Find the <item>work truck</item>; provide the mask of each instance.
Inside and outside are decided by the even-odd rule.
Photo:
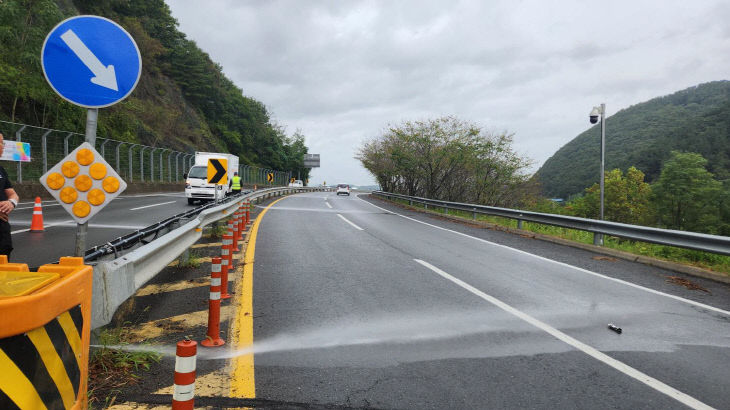
[[[186,180],[185,193],[188,203],[192,205],[196,201],[206,202],[221,199],[231,192],[230,182],[239,166],[239,157],[231,154],[223,153],[201,152],[195,152],[194,164],[189,171],[184,176]],[[208,183],[208,164],[210,159],[217,159],[219,164],[225,163],[226,177],[221,179],[217,184]]]

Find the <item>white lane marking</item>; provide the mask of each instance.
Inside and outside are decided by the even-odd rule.
[[[170,201],[168,202],[167,202],[143,206],[138,207],[129,209],[131,211],[143,209],[153,207],[169,204],[177,202],[178,201]]]
[[[507,249],[525,255],[566,267],[601,278],[619,283],[654,294],[666,297],[705,309],[730,316],[730,312],[719,308],[659,291],[636,284],[623,280],[598,273],[562,262],[547,258],[504,245],[496,243],[460,232],[438,226],[396,213],[373,204],[358,197],[362,201],[372,206],[384,211],[418,223],[466,237],[491,245]]]
[[[43,204],[42,202],[41,206],[42,208],[54,206],[61,206],[61,204],[59,203],[51,203]],[[33,205],[33,206],[25,207],[18,207],[13,210],[16,211],[28,209],[34,209],[35,205],[34,207],[34,203],[28,203]]]
[[[115,199],[131,198],[148,197],[185,197],[184,191],[179,193],[161,193],[147,194],[125,195],[116,197]]]
[[[88,227],[91,228],[125,229],[134,230],[142,229],[146,227],[141,225],[124,225],[102,224],[89,224]],[[72,220],[64,221],[44,224],[44,230],[51,227],[62,226],[75,226],[76,222]],[[23,229],[12,231],[11,234],[26,232],[30,232],[30,228],[25,228],[27,229]],[[26,221],[22,221],[18,224],[27,225],[31,225]]]
[[[362,231],[363,229],[347,219],[342,215],[341,214],[337,214],[338,218],[339,217],[346,222],[358,230],[360,230]]]
[[[544,331],[552,336],[625,374],[674,399],[692,408],[699,409],[712,409],[712,407],[628,365],[605,354],[598,350],[515,308],[492,296],[485,293],[463,281],[420,259],[413,260],[477,296],[528,323]]]
[[[329,202],[325,202],[328,208],[332,209],[333,208],[331,204]]]
[[[43,229],[55,226],[63,225],[67,223],[68,222],[59,222],[61,223],[45,224]],[[12,230],[11,235],[13,234],[25,232],[29,232],[30,230],[30,228],[25,228],[27,229],[24,229],[13,231]]]

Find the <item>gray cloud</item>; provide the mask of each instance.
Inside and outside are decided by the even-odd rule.
[[[587,114],[592,106],[606,101],[610,113],[645,100],[703,82],[727,78],[727,68],[730,64],[730,6],[722,1],[618,1],[602,4],[573,1],[489,1],[467,0],[448,2],[434,0],[388,1],[211,1],[204,5],[192,0],[167,0],[183,31],[223,67],[225,73],[247,94],[265,103],[290,132],[301,128],[311,152],[321,153],[323,167],[314,171],[313,182],[366,184],[373,180],[352,157],[362,141],[379,134],[389,123],[453,114],[491,130],[514,132],[514,148],[535,160],[536,167],[588,126]]]

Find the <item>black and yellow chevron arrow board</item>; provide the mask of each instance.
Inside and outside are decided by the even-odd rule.
[[[83,323],[81,305],[63,313],[43,326],[22,334],[0,339],[0,409],[69,409],[76,403],[81,375],[80,364],[82,344],[81,338]]]

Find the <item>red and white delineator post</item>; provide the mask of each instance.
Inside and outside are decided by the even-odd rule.
[[[245,230],[244,225],[244,211],[239,208],[240,209],[236,212],[237,216],[237,223],[236,227],[237,231],[237,240],[243,242],[243,231]]]
[[[232,296],[228,293],[228,273],[233,270],[232,253],[233,255],[233,236],[230,231],[222,236],[222,249],[221,251],[222,257],[221,282],[221,299],[227,299]]]
[[[228,226],[228,234],[232,236],[231,255],[238,251],[238,237],[236,232],[237,228],[236,214],[234,212],[234,218],[228,221],[227,228]]]
[[[209,304],[208,327],[206,339],[201,341],[201,345],[207,347],[215,347],[224,345],[225,341],[220,336],[220,316],[221,282],[221,257],[213,257],[211,265],[211,279]]]
[[[190,340],[185,340],[177,343],[172,406],[172,410],[194,410],[194,392],[196,372],[197,342]]]

